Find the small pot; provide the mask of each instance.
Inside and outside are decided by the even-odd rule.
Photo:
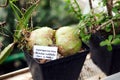
[[[104,72],[108,75],[110,75],[120,71],[120,61],[119,63],[120,59],[120,45],[114,46],[113,47],[112,51],[111,52],[107,50],[106,46],[102,47],[99,45],[101,41],[105,40],[104,36],[102,36],[98,34],[93,34],[91,37],[90,41],[90,45],[91,57],[94,63]]]
[[[85,50],[84,52],[79,52],[76,54],[65,57],[58,59],[54,60],[41,64],[35,59],[30,55],[29,54],[29,53],[24,50],[26,52],[24,52],[26,59],[27,62],[31,72],[32,76],[34,80],[78,80],[79,75],[85,60],[86,56],[89,52],[89,50]]]

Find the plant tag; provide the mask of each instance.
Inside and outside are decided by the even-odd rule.
[[[57,53],[58,47],[45,46],[41,46],[35,45],[34,44],[33,51],[34,55],[33,53],[33,58],[44,59],[53,60],[57,59]]]

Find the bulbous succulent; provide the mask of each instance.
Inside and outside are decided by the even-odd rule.
[[[72,27],[66,26],[67,27],[62,27],[57,30],[55,35],[56,41],[56,46],[58,46],[59,52],[61,54],[64,56],[70,55],[74,54],[80,50],[82,45],[81,39],[79,37],[79,33],[77,28],[76,27]]]
[[[53,45],[53,40],[55,32],[56,31],[51,28],[47,27],[41,27],[43,28],[39,28],[37,29],[32,31],[28,41],[28,45],[30,49],[35,45],[46,46]]]

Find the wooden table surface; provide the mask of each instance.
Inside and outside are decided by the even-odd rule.
[[[102,80],[107,77],[106,76],[94,63],[93,63],[91,59],[89,53],[85,61],[84,65],[82,69],[78,80]],[[29,68],[28,67],[26,68],[12,72],[7,74],[3,75],[0,76],[0,80],[33,80],[30,71],[29,73]]]

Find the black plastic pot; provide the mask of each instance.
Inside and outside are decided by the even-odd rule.
[[[28,54],[30,53],[25,52],[25,54],[26,60],[30,69],[32,76],[34,80],[78,80],[79,75],[85,60],[87,53],[88,55],[89,50],[85,50],[84,52],[78,52],[78,54],[73,55],[58,59],[48,62],[41,64],[36,61],[38,60],[33,59],[31,55]]]
[[[90,45],[91,57],[94,63],[104,72],[108,75],[111,75],[112,74],[120,71],[120,61],[119,63],[120,59],[120,45],[114,46],[113,45],[113,50],[111,52],[106,49],[108,48],[104,47],[106,46],[102,47],[99,45],[101,41],[105,39],[104,36],[102,36],[98,34],[93,34],[91,37],[90,41]]]

